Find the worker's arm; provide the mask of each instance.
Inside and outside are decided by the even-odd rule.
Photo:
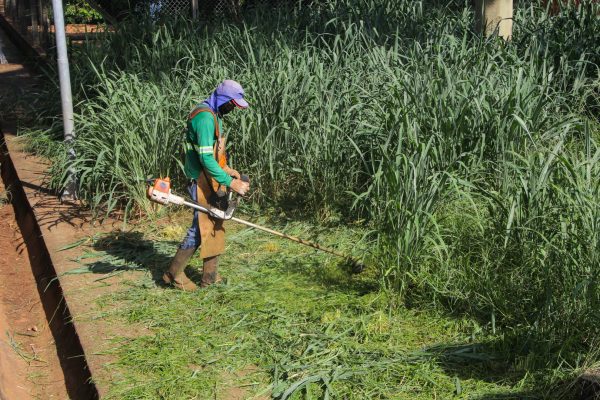
[[[226,165],[221,168],[227,173],[227,175],[232,177],[235,179],[239,179],[241,178],[241,174],[236,170],[232,168],[226,163]],[[223,141],[222,145],[225,146],[225,144],[224,139],[220,139]]]
[[[196,134],[196,142],[195,149],[197,152],[202,165],[211,177],[215,179],[218,183],[230,187],[232,179],[219,165],[214,156],[214,148],[213,148],[215,140],[214,135],[214,120],[211,114],[207,113],[201,113],[191,121],[192,128]]]
[[[227,164],[223,169],[228,175],[234,178],[239,179],[241,178],[241,174],[236,170],[232,168],[230,168]]]

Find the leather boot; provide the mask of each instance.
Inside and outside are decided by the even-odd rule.
[[[188,279],[184,272],[187,265],[197,248],[191,247],[193,248],[183,249],[179,248],[172,260],[168,270],[163,274],[163,281],[167,284],[171,285],[176,288],[186,291],[193,291],[197,289],[197,287],[192,281]]]
[[[220,283],[222,280],[220,276],[217,272],[218,266],[218,255],[213,257],[205,258],[203,261],[203,270],[202,274],[201,287],[204,288],[216,283]]]

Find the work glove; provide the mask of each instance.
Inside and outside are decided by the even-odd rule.
[[[227,166],[224,169],[225,172],[230,176],[237,179],[240,179],[241,177],[240,173],[236,170]]]
[[[233,179],[230,185],[230,188],[237,193],[242,196],[243,196],[248,192],[249,188],[249,182],[242,181],[241,179]]]

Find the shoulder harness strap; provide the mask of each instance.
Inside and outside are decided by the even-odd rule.
[[[220,130],[216,114],[209,108],[200,106],[194,109],[188,116],[188,123],[194,118],[201,113],[206,112],[210,113],[213,116],[215,128],[215,143],[213,147],[213,153],[215,159],[223,169],[227,162],[225,155],[223,153],[223,157],[219,154]],[[203,167],[202,170],[208,182],[210,182],[209,187],[214,194],[219,188],[219,183],[207,174],[205,169]]]
[[[215,128],[215,138],[218,140],[220,136],[220,131],[218,122],[217,117],[213,111],[210,108],[201,106],[194,109],[188,116],[188,122],[189,122],[198,115],[203,112],[207,112],[211,114],[213,116]]]

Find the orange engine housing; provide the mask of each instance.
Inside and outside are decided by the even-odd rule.
[[[169,177],[164,177],[166,178],[157,178],[155,181],[154,186],[154,190],[168,194],[170,190],[171,186],[171,182]]]
[[[147,193],[147,197],[151,200],[155,201],[159,198],[168,198],[170,192],[171,186],[171,182],[169,176],[164,178],[158,178],[154,180],[154,184],[152,187],[148,187]]]

